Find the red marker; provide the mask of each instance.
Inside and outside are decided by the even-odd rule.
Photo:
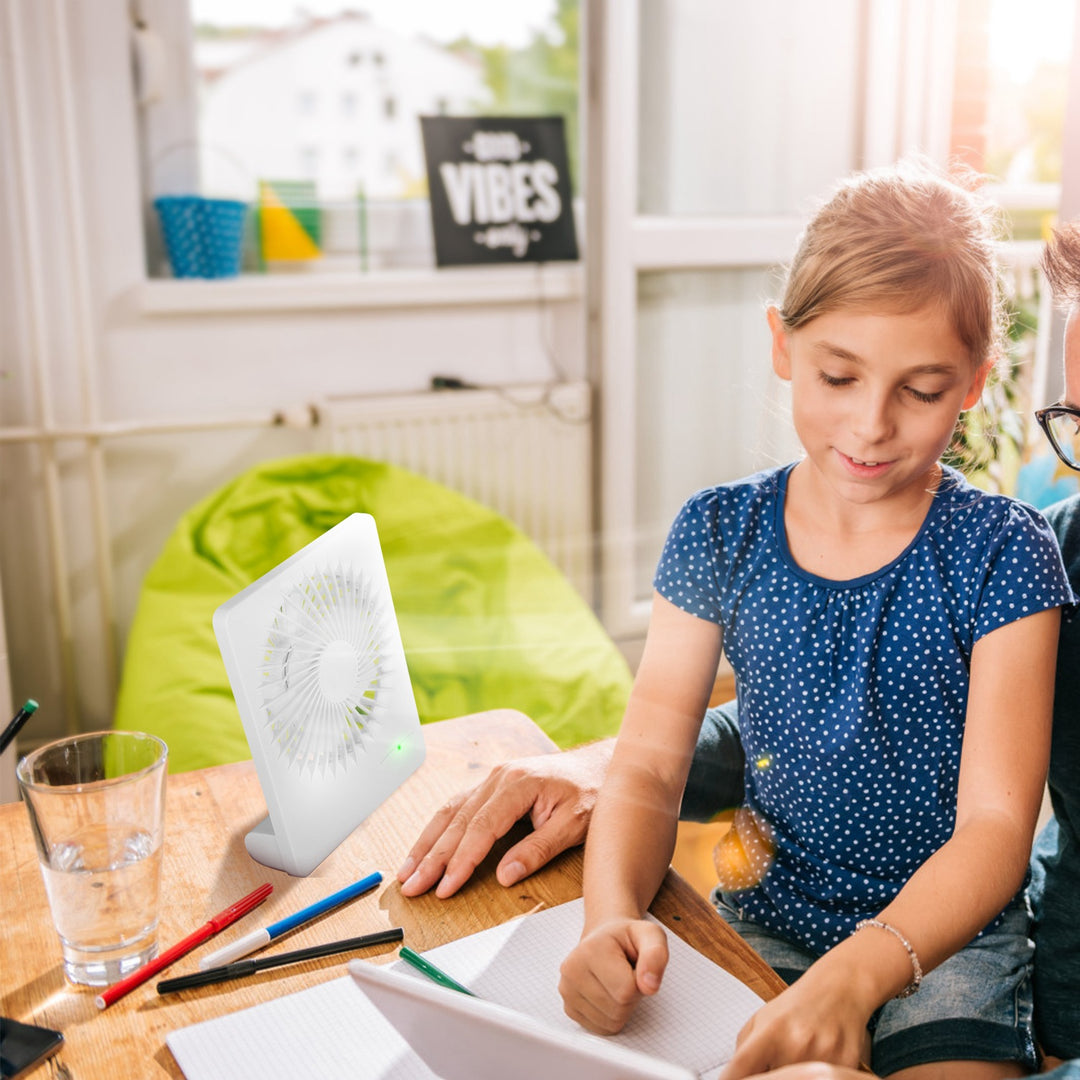
[[[171,948],[110,987],[94,999],[99,1009],[104,1009],[175,961],[248,913],[264,901],[274,889],[270,883],[265,883],[257,889],[221,912]]]

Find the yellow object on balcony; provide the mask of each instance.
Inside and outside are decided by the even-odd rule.
[[[317,258],[321,255],[321,223],[314,182],[306,181],[259,181],[259,217],[260,253],[263,261],[299,261]]]

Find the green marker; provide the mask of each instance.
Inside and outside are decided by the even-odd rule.
[[[28,699],[7,726],[0,737],[0,754],[12,742],[22,727],[30,717],[38,708],[38,703],[32,699]]]
[[[402,946],[399,951],[400,958],[439,985],[471,996],[478,996],[446,974],[429,961],[406,946]]]

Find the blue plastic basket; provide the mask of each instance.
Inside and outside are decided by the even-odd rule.
[[[248,205],[241,201],[186,195],[182,196],[161,196],[153,200],[160,219],[167,252],[175,278],[218,278],[236,276],[240,271],[244,222]]]

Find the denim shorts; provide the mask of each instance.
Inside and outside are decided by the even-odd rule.
[[[868,1026],[872,1042],[872,1070],[881,1077],[908,1067],[950,1060],[1015,1061],[1034,1071],[1037,1067],[1032,1015],[1030,915],[1025,899],[1019,898],[1010,905],[998,926],[977,938],[923,977],[919,990],[908,998],[890,1000],[877,1010]],[[718,912],[789,985],[815,961],[816,955],[744,917],[736,898],[715,890],[711,898]]]

